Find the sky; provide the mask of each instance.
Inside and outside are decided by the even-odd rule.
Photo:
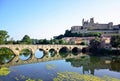
[[[64,33],[65,31],[65,30],[69,29],[69,31],[72,26],[78,26],[82,25],[82,21],[83,17],[85,20],[91,19],[89,18],[94,17],[94,21],[100,23],[104,23],[113,22],[113,24],[120,24],[120,0],[0,0],[0,30],[6,30],[12,39],[13,37],[15,41],[16,40],[20,40],[22,39],[24,35],[28,35],[32,38],[37,39],[45,39],[43,38],[50,39],[54,37],[52,36],[56,36]]]

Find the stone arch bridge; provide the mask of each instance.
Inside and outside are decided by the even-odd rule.
[[[0,48],[7,48],[11,50],[12,50],[15,55],[19,55],[21,50],[25,49],[29,49],[32,53],[32,54],[36,54],[35,53],[38,49],[42,49],[45,53],[48,53],[50,49],[54,49],[56,52],[57,54],[60,50],[60,49],[64,48],[64,47],[68,49],[70,51],[72,51],[72,49],[77,48],[81,50],[87,47],[88,46],[82,45],[0,45]]]

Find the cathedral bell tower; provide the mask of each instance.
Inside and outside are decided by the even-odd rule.
[[[82,20],[82,27],[84,24],[84,17]]]
[[[94,18],[90,18],[90,23],[93,24],[94,24]]]

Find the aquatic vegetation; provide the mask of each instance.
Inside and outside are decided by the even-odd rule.
[[[52,80],[55,81],[120,81],[120,79],[112,78],[107,76],[103,77],[99,77],[91,75],[85,75],[74,72],[61,72],[56,74],[59,75],[57,77]]]
[[[33,79],[29,78],[25,81],[36,81]]]
[[[56,68],[56,65],[52,64],[46,64],[46,68],[50,70],[51,68],[52,70]]]
[[[35,79],[27,76],[21,75],[20,76],[14,77],[15,81],[44,81],[40,79]]]
[[[1,67],[0,70],[0,76],[5,76],[9,74],[10,73],[9,69],[5,67]]]
[[[82,56],[81,55],[80,60],[85,60],[89,59],[89,56]]]
[[[37,80],[29,78],[26,80],[24,81],[44,81],[40,79]]]
[[[114,78],[108,77],[110,76],[99,77],[91,75],[84,74],[80,74],[76,72],[71,72],[65,71],[67,72],[59,72],[57,73],[57,77],[53,78],[53,80],[51,81],[120,81],[120,79]],[[17,81],[22,81],[20,80],[24,81],[22,80],[27,81],[43,81],[43,80],[39,78],[40,79],[30,78],[32,77],[27,77],[23,75],[20,75],[19,79],[18,77],[13,78]],[[20,79],[20,77],[21,77],[21,78]]]
[[[16,77],[13,78],[17,81],[20,80]]]

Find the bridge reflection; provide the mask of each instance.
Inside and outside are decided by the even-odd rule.
[[[26,60],[24,60],[20,59],[20,56],[15,56],[13,59],[8,62],[4,64],[1,65],[9,66],[7,67],[12,66],[21,65],[25,64],[29,64],[34,63],[43,62],[55,60],[59,60],[71,58],[75,58],[83,56],[89,56],[82,53],[77,54],[79,55],[68,54],[66,57],[62,57],[58,52],[57,55],[56,53],[54,57],[50,56],[47,54],[43,55],[45,56],[41,58],[37,58],[36,59],[35,54],[31,54],[30,58],[29,58]]]
[[[22,60],[21,61],[20,56],[16,56],[12,59],[6,63],[2,64],[4,63],[1,63],[0,66],[7,66],[7,67],[20,65],[27,64],[35,63],[44,62],[56,60],[60,60],[65,59],[66,62],[70,62],[72,67],[78,67],[76,68],[82,67],[83,74],[87,73],[86,72],[94,75],[95,71],[95,70],[104,69],[108,69],[112,71],[120,72],[120,56],[109,56],[105,57],[107,56],[101,57],[90,56],[82,53],[80,53],[76,55],[75,55],[71,53],[70,53],[65,57],[61,56],[58,52],[57,54],[54,55],[56,56],[50,56],[47,54],[46,54],[41,58],[37,58],[36,59],[35,54],[31,54],[30,58],[26,60]]]

